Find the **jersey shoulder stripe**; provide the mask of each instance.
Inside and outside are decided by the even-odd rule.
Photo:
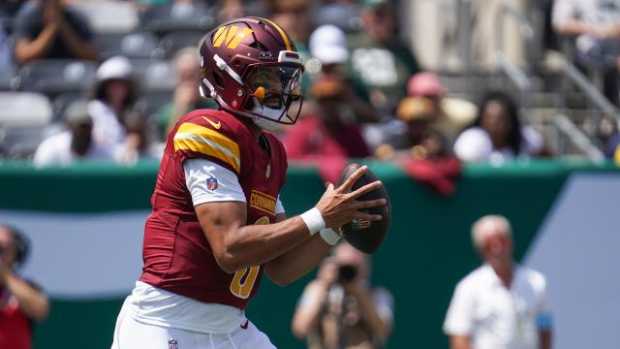
[[[237,142],[222,133],[210,128],[189,122],[184,122],[179,127],[174,137],[174,151],[184,150],[199,153],[209,157],[213,157],[227,164],[239,175],[241,166],[240,153],[240,148]]]

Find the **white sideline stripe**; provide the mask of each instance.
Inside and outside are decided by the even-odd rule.
[[[620,178],[618,174],[584,174],[573,174],[567,181],[540,229],[536,239],[530,246],[525,260],[525,264],[542,272],[547,277],[549,297],[554,319],[554,347],[566,349],[597,348],[618,348],[620,344],[620,332],[617,327],[620,322],[620,279],[618,275],[620,236],[618,217],[620,190]]]
[[[142,266],[142,247],[144,223],[150,211],[144,210],[94,214],[56,213],[0,210],[0,222],[7,223],[16,226],[28,236],[32,243],[32,254],[20,274],[37,282],[54,298],[95,298],[125,295],[129,293],[140,274]]]

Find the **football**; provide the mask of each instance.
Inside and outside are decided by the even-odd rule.
[[[356,199],[361,201],[385,198],[388,203],[384,206],[367,209],[363,210],[372,214],[378,214],[383,216],[382,220],[370,222],[363,220],[356,220],[342,227],[343,237],[352,245],[361,251],[367,253],[374,253],[384,240],[389,228],[391,206],[388,194],[384,187],[367,193]],[[352,190],[359,188],[364,185],[378,180],[376,176],[369,170],[353,185]],[[348,165],[343,171],[339,183],[341,184],[358,169],[361,165],[353,163]]]

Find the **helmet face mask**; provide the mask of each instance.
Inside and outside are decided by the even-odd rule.
[[[252,116],[261,117],[274,122],[285,124],[292,124],[296,122],[301,106],[303,97],[302,97],[300,85],[302,73],[302,69],[296,66],[279,64],[281,65],[266,65],[258,66],[250,70],[245,79],[248,90],[248,94],[252,97],[248,102],[245,108]]]
[[[292,124],[296,122],[301,109],[302,99],[300,85],[303,67],[300,57],[287,34],[276,24],[266,19],[255,17],[245,17],[221,25],[208,34],[203,40],[200,47],[203,75],[201,86],[201,95],[215,99],[221,108],[234,114],[250,118],[256,122],[260,119],[281,124]]]

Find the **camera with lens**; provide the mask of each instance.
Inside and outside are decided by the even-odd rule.
[[[351,264],[343,264],[338,267],[338,277],[337,279],[339,283],[347,283],[353,281],[356,277],[358,273],[358,270],[356,266]]]

